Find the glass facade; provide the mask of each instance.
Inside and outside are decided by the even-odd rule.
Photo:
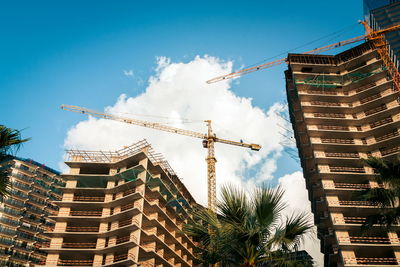
[[[363,0],[364,12],[364,18],[368,23],[374,30],[384,29],[394,25],[400,24],[400,0]],[[387,41],[389,45],[390,55],[393,61],[399,69],[400,49],[400,34],[399,30],[394,32],[391,32],[385,35]]]

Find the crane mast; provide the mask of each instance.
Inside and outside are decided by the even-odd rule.
[[[128,118],[106,113],[104,113],[76,106],[68,105],[61,105],[61,109],[93,116],[95,117],[118,121],[126,123],[168,132],[192,137],[202,139],[204,148],[207,148],[207,155],[206,159],[207,165],[207,175],[208,197],[208,208],[215,212],[216,210],[216,163],[214,143],[217,142],[251,149],[257,151],[261,149],[261,146],[257,144],[251,144],[224,139],[217,138],[212,129],[212,124],[211,120],[205,120],[208,129],[207,134],[200,133],[192,131],[169,126],[163,125],[163,124]]]

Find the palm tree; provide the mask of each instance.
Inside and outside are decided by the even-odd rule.
[[[378,187],[366,189],[355,193],[354,198],[358,200],[369,201],[376,203],[380,208],[378,213],[373,215],[368,216],[366,221],[363,225],[364,230],[370,229],[375,224],[379,224],[388,228],[391,228],[392,226],[400,221],[400,209],[399,205],[400,195],[400,157],[392,161],[383,160],[382,158],[371,157],[363,160],[367,165],[375,169],[378,174],[379,174],[376,180],[379,185],[384,185]]]
[[[241,189],[231,186],[223,186],[221,192],[221,198],[217,205],[217,214],[203,207],[197,207],[191,211],[193,220],[185,225],[184,232],[188,235],[193,237],[200,245],[198,249],[199,258],[205,266],[241,266],[245,267],[262,266],[312,266],[309,261],[301,261],[294,258],[292,252],[297,250],[303,242],[306,235],[311,232],[312,224],[307,216],[303,213],[283,218],[282,213],[286,206],[282,199],[284,191],[279,187],[274,189],[266,186],[258,188],[249,196]]]
[[[0,125],[0,164],[11,158],[19,149],[21,144],[27,141],[31,139],[21,139],[20,131],[14,129],[8,128],[4,125]],[[7,167],[2,167],[0,170],[0,197],[4,196],[8,194],[9,182],[9,173]]]

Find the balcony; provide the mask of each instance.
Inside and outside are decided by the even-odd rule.
[[[349,127],[348,126],[336,125],[317,125],[318,130],[323,130],[340,131],[349,131]]]
[[[310,104],[314,106],[318,106],[335,107],[340,107],[341,105],[341,103],[337,102],[331,102],[315,101],[311,101]]]
[[[387,110],[387,108],[386,104],[382,104],[384,105],[381,105],[375,108],[368,110],[364,112],[366,116],[368,116],[379,112],[385,110]]]
[[[376,121],[372,123],[370,123],[370,126],[372,129],[386,124],[393,122],[393,121],[392,117],[385,117],[387,118],[377,121]]]
[[[345,267],[346,266],[354,266],[377,265],[398,265],[398,260],[395,258],[360,258],[356,257],[358,258],[344,258]]]
[[[381,97],[381,95],[379,92],[378,94],[372,95],[363,99],[360,100],[360,103],[363,104],[370,102]]]
[[[354,139],[345,139],[329,138],[321,138],[321,143],[325,144],[329,143],[330,144],[355,144],[355,143]]]
[[[103,196],[74,196],[73,201],[88,202],[104,202],[105,197]]]
[[[338,113],[315,113],[312,115],[316,118],[331,118],[335,119],[340,118],[344,118],[342,119],[346,118],[346,114]]]
[[[382,141],[399,136],[399,134],[398,130],[395,130],[391,132],[380,136],[379,137],[375,137],[375,141],[378,142]]]
[[[126,236],[120,237],[116,239],[116,244],[119,244],[124,243],[130,241],[130,236],[128,235]]]
[[[356,89],[356,93],[359,93],[366,90],[371,88],[377,85],[377,83],[376,82],[373,82],[369,83],[365,85],[361,86]]]
[[[329,205],[332,206],[342,206],[361,207],[378,207],[378,204],[374,202],[366,201],[356,201],[338,200],[339,201],[332,200],[328,200]]]
[[[69,214],[71,216],[94,216],[94,217],[98,216],[102,216],[102,211],[70,211]]]
[[[309,94],[324,95],[329,95],[336,96],[337,94],[337,92],[335,91],[318,90],[307,90],[306,93]]]
[[[334,183],[334,188],[339,189],[351,189],[360,190],[367,189],[371,188],[370,184],[361,184],[343,183]]]
[[[352,236],[348,237],[340,237],[338,238],[340,242],[356,244],[377,244],[386,245],[390,244],[395,243],[399,244],[399,240],[398,238],[378,237],[357,236],[356,236]]]
[[[91,226],[85,227],[71,226],[67,226],[66,228],[66,232],[97,232],[99,231],[99,227],[89,227]]]
[[[342,172],[359,173],[365,173],[365,169],[362,167],[354,167],[336,166],[329,166],[330,173],[331,172]]]
[[[381,156],[384,156],[392,154],[397,153],[400,151],[400,146],[395,146],[397,147],[388,148],[384,148],[380,149]]]
[[[325,152],[325,156],[327,157],[342,158],[359,158],[359,154],[358,152],[356,153],[348,153],[332,152]]]
[[[58,266],[92,266],[93,264],[93,260],[65,260],[59,259],[57,263]],[[51,263],[46,263],[49,265],[54,265]]]

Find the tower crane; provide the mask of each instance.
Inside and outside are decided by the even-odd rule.
[[[381,30],[373,31],[365,21],[361,21],[359,22],[365,26],[366,34],[339,42],[305,52],[303,54],[315,54],[333,49],[354,43],[364,40],[371,40],[377,49],[378,53],[382,59],[386,68],[393,79],[396,88],[400,93],[400,75],[395,65],[391,59],[389,54],[388,47],[384,34],[395,31],[400,29],[400,24],[386,28]],[[273,61],[269,62],[256,66],[244,69],[224,75],[213,78],[207,81],[209,84],[237,77],[260,70],[270,68],[287,62],[287,58],[283,58]]]
[[[164,125],[159,123],[151,122],[129,118],[119,116],[111,114],[98,112],[78,106],[66,105],[61,105],[61,109],[65,110],[93,116],[95,117],[118,121],[131,124],[162,131],[198,138],[203,140],[202,144],[204,148],[207,148],[208,153],[206,159],[207,164],[208,198],[208,208],[214,212],[216,209],[216,174],[215,165],[216,161],[214,143],[222,143],[251,149],[257,151],[261,149],[261,146],[257,144],[251,144],[245,143],[241,140],[240,142],[218,138],[212,129],[211,120],[205,120],[208,130],[206,134],[188,130],[182,129]]]

